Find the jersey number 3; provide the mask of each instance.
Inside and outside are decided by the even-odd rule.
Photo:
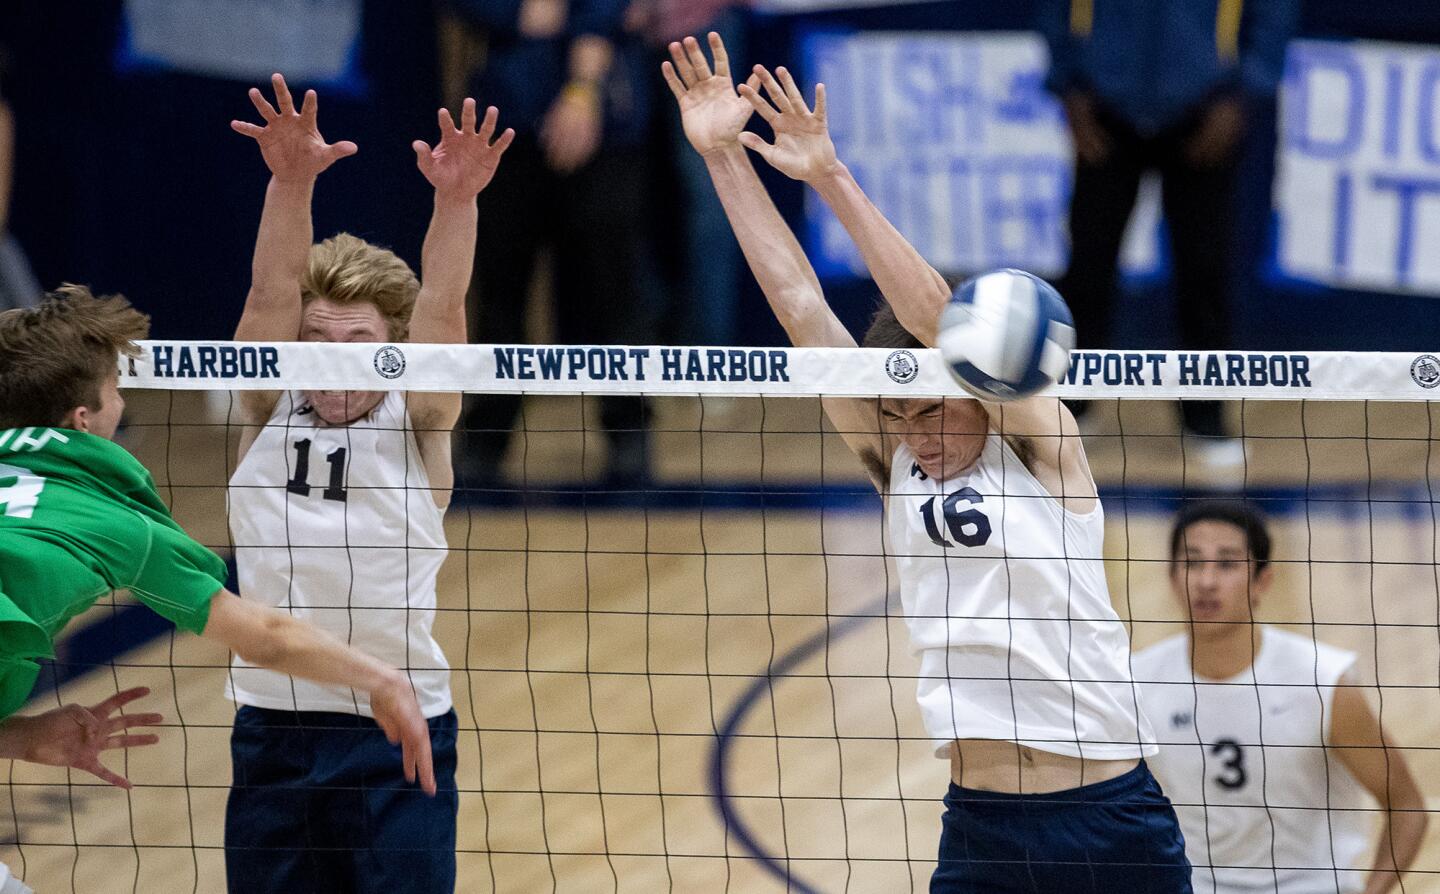
[[[1220,759],[1224,770],[1221,774],[1214,777],[1214,781],[1223,788],[1233,791],[1244,787],[1248,779],[1245,763],[1245,753],[1239,743],[1232,739],[1217,740],[1210,748],[1210,753]]]
[[[935,506],[938,497],[931,497],[919,508],[928,536],[935,545],[944,548],[952,548],[959,544],[968,547],[977,547],[986,544],[990,538],[992,531],[990,520],[976,507],[984,501],[983,496],[972,487],[964,487],[945,497],[941,506],[945,528],[955,542],[947,539],[940,529]],[[962,509],[962,504],[968,504],[969,508]]]
[[[344,486],[347,449],[338,447],[325,457],[330,466],[329,485],[323,490],[323,499],[344,503],[347,499],[347,492]],[[287,483],[286,490],[290,493],[303,497],[308,497],[312,490],[308,482],[310,465],[311,440],[307,438],[295,442],[296,460],[294,475]]]

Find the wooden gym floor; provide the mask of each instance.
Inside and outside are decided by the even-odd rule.
[[[441,576],[438,633],[452,663],[460,726],[460,892],[762,892],[787,890],[775,873],[787,867],[811,891],[926,891],[948,767],[930,754],[912,697],[915,668],[880,548],[878,501],[864,496],[857,466],[834,435],[822,435],[818,405],[806,400],[706,400],[703,418],[695,400],[660,400],[654,450],[657,479],[671,490],[644,503],[545,493],[525,505],[451,509],[447,522],[452,554]],[[1267,498],[1278,536],[1279,581],[1263,616],[1359,652],[1365,675],[1379,684],[1384,724],[1440,805],[1440,599],[1435,572],[1436,410],[1422,405],[1250,404],[1243,415],[1251,446],[1242,476],[1208,474],[1180,444],[1168,405],[1127,402],[1122,415],[1105,403],[1088,423],[1087,449],[1106,493],[1112,597],[1139,648],[1179,628],[1163,574],[1170,491],[1233,486]],[[0,857],[39,892],[223,891],[223,811],[229,777],[228,734],[233,707],[222,695],[226,656],[193,636],[167,634],[60,688],[59,700],[92,703],[126,685],[152,686],[146,707],[168,716],[160,745],[132,753],[124,764],[136,788],[129,794],[63,771],[13,764]],[[126,443],[149,464],[183,524],[209,545],[226,545],[223,492],[228,465],[223,428],[196,423],[215,415],[202,396],[133,392]],[[604,450],[603,437],[583,429],[575,399],[529,400],[524,439],[517,439],[508,471],[538,492],[572,489]],[[1440,892],[1440,822],[1431,838],[1405,890]],[[676,491],[685,482],[709,489],[704,505]],[[719,779],[711,767],[721,740],[727,756]],[[764,499],[742,494],[759,481],[771,487]],[[114,610],[100,605],[81,624]]]

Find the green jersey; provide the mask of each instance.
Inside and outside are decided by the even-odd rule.
[[[24,704],[38,673],[36,658],[53,656],[53,639],[69,620],[112,591],[128,589],[142,602],[181,628],[198,633],[205,628],[212,596],[225,584],[226,570],[223,560],[185,534],[161,500],[147,470],[123,448],[101,437],[55,427],[0,430],[0,718],[8,716]]]

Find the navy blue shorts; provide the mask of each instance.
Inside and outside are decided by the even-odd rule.
[[[1143,760],[1136,768],[1112,780],[1065,791],[1035,795],[1020,795],[963,789],[952,783],[946,796],[938,866],[931,882],[931,894],[1031,894],[1189,894],[1192,890],[1183,837],[1171,805]]]
[[[454,711],[428,720],[438,792],[433,799],[403,777],[400,747],[389,743],[374,720],[344,713],[276,711],[245,706],[237,711],[232,735],[233,783],[227,806],[225,836],[227,883],[233,894],[297,894],[301,892],[415,892],[450,894],[455,888],[455,855],[458,796],[455,781],[457,719]]]

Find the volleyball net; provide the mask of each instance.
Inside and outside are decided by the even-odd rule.
[[[143,460],[182,527],[233,562],[226,492],[244,438],[235,410],[240,391],[362,390],[512,394],[522,399],[504,461],[481,484],[462,475],[443,523],[449,551],[439,577],[434,634],[448,659],[458,726],[458,891],[928,891],[949,770],[926,733],[915,699],[920,663],[912,652],[878,494],[823,412],[823,397],[964,397],[935,352],[843,349],[282,344],[151,342],[119,371],[129,407],[118,440]],[[1171,519],[1191,500],[1220,495],[1247,500],[1271,519],[1276,580],[1254,619],[1355,653],[1354,674],[1379,712],[1390,754],[1404,757],[1428,797],[1440,756],[1440,576],[1436,562],[1440,360],[1427,354],[1076,352],[1055,396],[1091,402],[1080,429],[1106,514],[1106,569],[1113,604],[1138,650],[1187,629],[1189,615],[1169,577]],[[106,756],[135,783],[128,793],[80,773],[12,763],[1,859],[38,891],[224,891],[224,822],[235,706],[224,696],[230,657],[201,639],[173,631],[122,592],[74,621],[26,710],[97,701],[123,687],[151,686],[142,708],[166,714],[160,745]],[[1206,772],[1245,775],[1225,805],[1178,805],[1256,811],[1270,818],[1307,809],[1318,829],[1355,820],[1367,842],[1358,862],[1368,864],[1382,811],[1333,782],[1334,799],[1317,813],[1265,778],[1291,745],[1262,737],[1221,754],[1205,741]],[[648,401],[648,475],[614,482],[603,475],[607,451],[636,448],[605,427],[597,401],[618,394]],[[1236,443],[1183,434],[1174,401],[1218,400]],[[1440,846],[1425,844],[1404,890],[1440,890]],[[330,469],[314,458],[308,480],[325,488]],[[360,542],[365,532],[347,529],[339,551]],[[1336,877],[1351,865],[1301,866]]]

